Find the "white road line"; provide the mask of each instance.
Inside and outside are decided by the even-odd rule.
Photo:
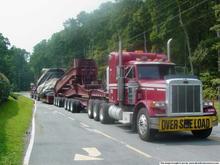
[[[84,127],[89,128],[89,126],[87,124],[80,122],[80,125]]]
[[[114,141],[121,143],[119,140],[105,133],[98,130],[94,129],[94,133],[95,132],[104,136]]]
[[[83,148],[83,150],[84,150],[90,155],[88,156],[97,157],[101,155],[101,153],[98,149],[94,147],[89,147],[91,148]]]
[[[25,155],[23,165],[28,165],[29,163],[30,158],[34,142],[35,134],[35,118],[37,107],[37,103],[35,100],[35,104],[34,111],[32,117],[32,127],[30,137],[30,141]]]
[[[70,117],[67,118],[74,121],[76,119],[74,119]]]
[[[137,153],[147,158],[152,158],[152,156],[136,148],[131,146],[131,145],[125,143],[125,142],[118,140],[118,139],[111,136],[103,132],[96,129],[92,129],[86,128],[86,130],[97,133],[107,138],[119,143],[123,145],[129,149],[136,152]]]
[[[125,144],[126,147],[144,156],[148,158],[152,158],[152,156],[141,151],[140,150],[133,147],[127,144],[126,146]]]
[[[59,114],[63,116],[66,116],[62,113],[60,112],[56,112]]]

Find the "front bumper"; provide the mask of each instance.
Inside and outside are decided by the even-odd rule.
[[[150,128],[152,129],[156,129],[160,131],[166,132],[175,131],[187,131],[195,130],[197,129],[193,128],[188,127],[190,128],[176,129],[169,129],[165,130],[165,131],[161,129],[161,121],[162,119],[167,120],[176,120],[180,121],[181,119],[185,120],[183,119],[190,119],[194,120],[192,119],[203,118],[210,118],[211,122],[211,126],[209,127],[213,127],[218,125],[218,117],[215,115],[211,116],[187,116],[181,117],[183,116],[179,117],[180,116],[176,117],[150,117]]]

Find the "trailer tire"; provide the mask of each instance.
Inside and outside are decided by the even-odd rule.
[[[71,109],[72,107],[71,111],[72,113],[76,113],[75,105],[76,101],[77,100],[72,100],[71,105]]]
[[[95,101],[95,102],[93,110],[93,116],[95,121],[99,121],[100,120],[99,117],[100,109],[100,105],[104,102],[102,101],[99,100]]]
[[[81,110],[80,103],[77,99],[74,103],[75,114],[76,113],[80,113]]]
[[[55,102],[55,106],[58,106],[58,97],[54,98],[56,99]]]
[[[110,104],[106,103],[102,103],[100,106],[99,118],[101,123],[104,124],[109,124],[114,122],[114,120],[109,116],[108,111],[108,110],[110,106]]]
[[[71,105],[72,99],[68,99],[67,110],[70,111],[70,107]]]
[[[90,99],[88,103],[88,116],[91,120],[93,117],[93,112],[94,104],[95,100],[91,99]]]
[[[152,141],[156,133],[156,130],[152,129],[150,129],[150,122],[148,114],[147,116],[147,112],[146,108],[141,108],[138,113],[137,120],[137,130],[140,138],[145,141]]]
[[[200,130],[193,130],[191,131],[194,136],[198,138],[204,139],[208,137],[208,135],[209,137],[212,131],[212,128],[208,128],[210,129]]]
[[[60,99],[61,98],[57,97],[57,107],[60,107]]]
[[[38,101],[40,101],[40,98],[37,94],[36,99]]]
[[[56,101],[56,97],[54,97],[53,105],[55,105]]]
[[[64,109],[67,110],[67,99],[65,99],[64,102]]]

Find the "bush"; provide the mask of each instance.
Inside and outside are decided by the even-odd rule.
[[[10,93],[10,83],[8,79],[4,74],[0,73],[0,102],[6,101],[7,100]]]
[[[200,74],[200,78],[203,84],[203,97],[206,99],[217,100],[218,94],[217,87],[219,87],[220,86],[220,82],[219,75],[211,73],[211,74],[207,72],[206,73],[202,73]]]

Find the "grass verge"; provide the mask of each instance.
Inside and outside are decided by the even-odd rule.
[[[32,115],[33,101],[23,96],[22,96],[17,95],[17,99],[10,97],[8,101],[0,105],[0,164],[3,165],[18,165],[22,164],[23,158],[24,149],[25,141],[25,134],[28,129],[29,125],[31,121]]]

